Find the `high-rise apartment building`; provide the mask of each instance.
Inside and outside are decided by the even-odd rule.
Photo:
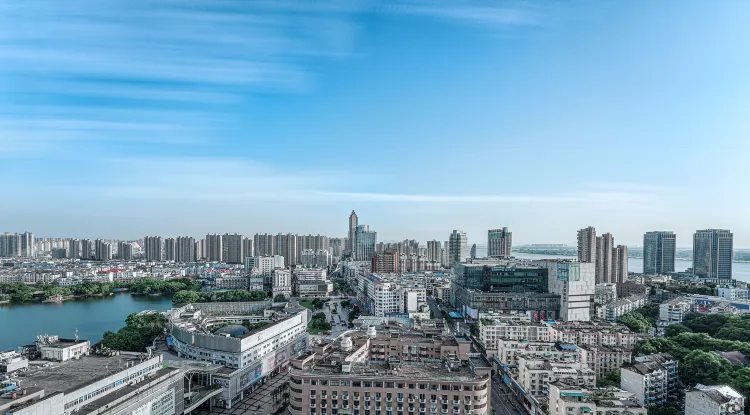
[[[732,276],[733,244],[733,235],[729,230],[719,229],[708,229],[706,230],[699,230],[694,234],[693,251],[693,271],[695,275],[701,278],[724,280],[726,281],[731,280]]]
[[[372,258],[371,269],[373,273],[379,272],[380,273],[399,273],[399,267],[400,257],[398,251],[389,251],[384,252],[380,253],[376,253]]]
[[[670,231],[656,231],[652,232],[648,232],[644,235],[643,254],[643,273],[646,275],[663,275],[675,272],[676,242],[676,237],[674,233]]]
[[[204,241],[205,246],[204,247],[206,260],[210,262],[222,262],[223,258],[222,235],[216,234],[207,234]]]
[[[289,233],[284,235],[280,233],[275,236],[275,246],[274,251],[276,255],[280,255],[284,257],[287,266],[296,265],[298,262],[299,254],[302,252],[298,250],[298,235]]]
[[[571,261],[553,260],[546,260],[536,262],[548,269],[548,288],[550,293],[560,295],[560,318],[564,321],[590,321],[590,311],[595,293],[595,285],[594,264]]]
[[[358,261],[370,261],[375,253],[375,246],[377,242],[377,233],[374,231],[370,231],[368,225],[358,225],[355,234],[355,251],[354,258]]]
[[[330,238],[329,242],[330,248],[330,253],[335,257],[340,257],[345,249],[345,244],[346,238]]]
[[[275,253],[275,239],[274,235],[267,233],[261,234],[254,234],[254,250],[255,256],[272,256],[277,253]]]
[[[133,248],[133,243],[120,241],[117,245],[117,259],[125,261],[129,261],[134,259]]]
[[[477,255],[477,248],[476,244],[472,244],[470,250],[470,258],[472,259],[476,259]]]
[[[186,236],[181,236],[176,238],[175,249],[175,262],[181,263],[194,262],[196,261],[196,255],[195,242],[194,238]]]
[[[354,254],[356,247],[356,236],[358,225],[358,217],[353,209],[349,217],[349,226],[348,241],[349,245],[346,249]]]
[[[436,240],[427,241],[427,262],[433,262],[442,263],[442,243]]]
[[[67,252],[68,258],[75,259],[77,259],[81,258],[81,245],[79,240],[77,239],[69,239],[68,242]]]
[[[29,232],[25,232],[21,234],[15,233],[11,234],[7,233],[0,235],[0,257],[24,257],[28,258],[35,257],[35,239],[33,234]]]
[[[465,232],[457,230],[453,230],[453,231],[449,238],[448,245],[449,256],[448,259],[448,265],[451,267],[456,264],[465,261],[467,257],[467,237]]]
[[[612,282],[612,271],[613,267],[612,254],[614,247],[614,239],[611,233],[606,233],[601,236],[596,238],[596,283],[607,283]]]
[[[194,253],[196,261],[203,260],[206,258],[205,251],[205,240],[203,239],[199,239],[201,240],[196,240],[194,244]]]
[[[98,239],[94,242],[95,250],[95,259],[98,261],[109,261],[112,257],[112,245],[104,240]]]
[[[164,257],[163,255],[165,261],[169,261],[176,262],[176,238],[165,238],[164,241]]]
[[[162,250],[162,237],[156,236],[146,236],[144,239],[144,256],[147,261],[163,261]]]
[[[487,257],[496,258],[506,258],[512,256],[512,232],[508,231],[507,226],[500,229],[494,229],[488,230]]]
[[[596,263],[597,259],[596,257],[597,251],[597,242],[596,231],[594,227],[587,227],[578,231],[577,241],[578,251],[578,261],[584,263]]]
[[[222,235],[222,257],[221,261],[232,264],[243,264],[245,256],[243,252],[243,239],[242,235],[234,233],[236,234],[228,234]]]
[[[628,273],[628,247],[623,245],[619,245],[612,249],[612,268],[610,276],[611,280],[610,283],[623,283],[627,279]]]
[[[94,258],[94,244],[92,240],[88,239],[85,239],[81,240],[81,258],[87,260]]]
[[[249,257],[254,255],[254,239],[249,237],[243,237],[243,254],[245,258]]]

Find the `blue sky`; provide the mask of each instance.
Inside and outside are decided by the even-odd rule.
[[[6,198],[0,209],[4,231],[30,230],[41,236],[135,238],[150,234],[198,236],[207,232],[309,232],[344,236],[352,208],[385,240],[446,238],[452,229],[465,229],[471,242],[483,242],[488,228],[510,226],[516,243],[572,243],[577,229],[590,225],[613,233],[617,243],[639,244],[645,230],[669,229],[678,233],[678,246],[689,246],[694,229],[716,227],[733,229],[737,246],[750,247],[748,176],[750,169],[750,3],[739,1],[580,2],[356,1],[295,2],[223,0],[35,1],[10,0],[0,4],[0,166]]]

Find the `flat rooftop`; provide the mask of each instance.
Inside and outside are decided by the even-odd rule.
[[[64,362],[47,362],[50,364],[40,367],[30,365],[27,373],[18,375],[23,382],[24,387],[44,388],[46,397],[55,392],[67,392],[72,391],[126,369],[132,362],[137,364],[142,361],[137,357],[120,355],[108,357],[96,356],[84,356],[77,360],[71,360]]]
[[[55,348],[65,348],[84,343],[88,342],[88,340],[63,339],[61,337],[59,340],[53,343],[43,345],[44,347]]]

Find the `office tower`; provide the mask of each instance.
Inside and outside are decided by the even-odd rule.
[[[84,239],[82,240],[81,241],[81,258],[87,260],[89,260],[93,258],[94,246],[93,242],[89,239]]]
[[[694,234],[693,251],[693,271],[695,275],[701,278],[724,280],[728,282],[732,277],[733,243],[733,235],[729,230],[719,229],[709,229],[705,230],[699,230]]]
[[[205,238],[205,248],[204,246],[206,260],[210,262],[222,262],[223,260],[222,236],[217,234],[207,234]]]
[[[196,262],[195,252],[196,252],[195,246],[195,242],[194,238],[186,236],[181,236],[176,238],[175,245],[175,257],[174,261],[180,263]]]
[[[503,227],[502,229],[496,229],[488,230],[487,257],[493,257],[497,258],[510,257],[512,254],[512,232],[509,232],[507,227]]]
[[[578,261],[584,263],[597,263],[596,253],[597,255],[597,242],[596,231],[594,227],[587,227],[578,231],[577,242],[578,240]]]
[[[255,256],[273,256],[275,253],[275,239],[274,235],[266,233],[261,234],[254,234],[254,250]]]
[[[467,237],[465,232],[457,230],[453,230],[453,231],[449,238],[448,249],[449,253],[448,260],[448,265],[452,267],[454,265],[465,261],[467,257]]]
[[[349,231],[348,235],[349,241],[349,245],[347,248],[353,255],[356,248],[356,234],[358,226],[358,217],[353,209],[349,217]]]
[[[243,254],[245,258],[249,257],[254,255],[254,239],[249,237],[243,237]]]
[[[612,249],[612,268],[610,276],[611,280],[610,283],[624,283],[628,276],[628,247],[623,245],[619,245]]]
[[[442,262],[442,246],[441,242],[436,240],[427,241],[427,262]]]
[[[377,253],[372,257],[371,264],[371,268],[372,272],[389,273],[399,273],[399,268],[400,256],[398,251],[389,251],[391,250],[381,253]]]
[[[68,241],[68,245],[67,252],[68,258],[74,259],[78,259],[81,258],[81,254],[80,241],[77,239],[71,239],[69,240]]]
[[[222,257],[221,261],[232,264],[240,264],[244,263],[243,243],[243,239],[242,235],[236,234],[226,234],[222,236]]]
[[[676,242],[676,237],[674,233],[670,231],[656,231],[652,232],[648,232],[644,235],[643,254],[643,273],[646,275],[664,275],[675,272]]]
[[[144,258],[148,261],[163,261],[162,250],[162,237],[158,236],[145,236],[144,239]]]
[[[601,236],[596,238],[596,265],[595,269],[596,277],[596,283],[607,283],[612,282],[612,252],[614,248],[614,238],[610,233],[606,233]]]
[[[134,257],[133,252],[133,247],[131,243],[121,241],[117,243],[117,259],[128,261],[133,260]]]
[[[477,248],[476,244],[472,244],[470,251],[470,258],[472,259],[476,259]]]
[[[95,260],[100,261],[109,261],[112,257],[112,248],[111,244],[100,239],[96,239],[94,243],[95,251]]]
[[[164,241],[164,260],[167,261],[172,261],[172,262],[176,261],[177,249],[176,242],[176,238],[165,238]]]
[[[368,225],[358,225],[356,230],[354,240],[355,244],[355,251],[354,258],[358,261],[370,261],[375,253],[375,246],[377,242],[377,233],[374,231],[370,231]]]

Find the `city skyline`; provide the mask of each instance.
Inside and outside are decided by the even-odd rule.
[[[570,2],[480,2],[449,4],[411,0],[307,3],[170,1],[133,2],[127,14],[111,3],[85,7],[77,3],[42,0],[30,5],[8,7],[0,35],[4,40],[0,85],[0,170],[6,178],[4,191],[16,199],[0,207],[0,216],[12,219],[13,227],[52,236],[140,238],[144,234],[178,235],[273,230],[342,235],[341,218],[353,208],[386,239],[444,240],[451,229],[461,229],[479,246],[487,229],[504,226],[515,231],[513,243],[574,242],[575,230],[592,225],[617,235],[619,243],[638,244],[644,231],[672,230],[683,247],[697,228],[733,229],[736,247],[750,247],[750,224],[742,207],[750,203],[742,178],[750,175],[747,115],[750,56],[747,2],[660,2],[644,7],[634,3]],[[717,195],[730,195],[732,203],[712,203]]]

